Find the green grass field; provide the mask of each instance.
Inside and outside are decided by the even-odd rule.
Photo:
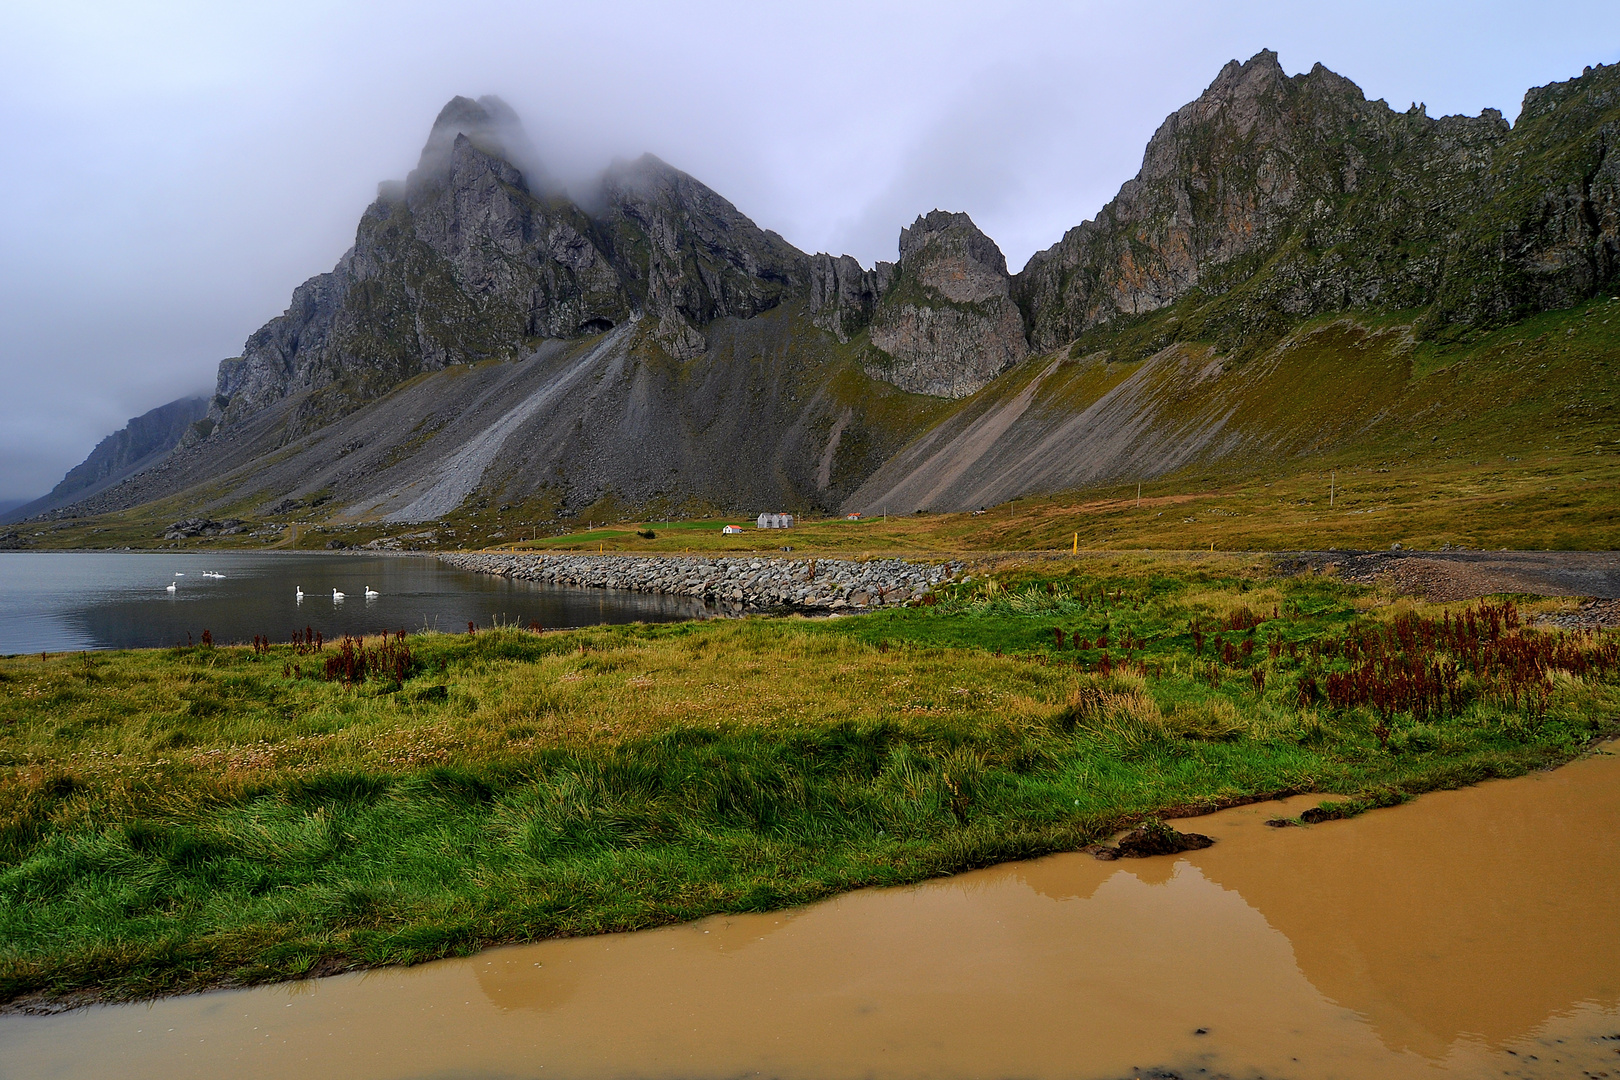
[[[460,955],[492,943],[645,927],[717,912],[770,910],[862,886],[902,883],[1003,860],[1077,848],[1141,819],[1302,791],[1352,795],[1352,809],[1564,761],[1620,728],[1619,637],[1539,632],[1519,624],[1566,601],[1530,600],[1490,631],[1485,608],[1464,634],[1460,606],[1427,607],[1318,576],[1273,578],[1265,561],[1234,556],[1123,557],[1069,561],[1059,572],[1033,564],[940,589],[934,604],[842,619],[765,618],[536,634],[511,629],[407,638],[393,673],[352,681],[326,678],[335,650],[196,648],[0,659],[0,1001],[131,997]]]

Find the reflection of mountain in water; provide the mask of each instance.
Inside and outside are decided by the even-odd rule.
[[[1302,972],[1324,994],[1367,1017],[1388,1047],[1442,1058],[1459,1039],[1475,1035],[1496,1048],[1527,1037],[1550,1019],[1588,1001],[1612,1008],[1620,1001],[1620,844],[1620,758],[1574,764],[1553,774],[1426,796],[1414,805],[1280,836],[1278,844],[1218,846],[1192,859],[1210,879],[1236,891],[1289,939]]]
[[[1509,1075],[1535,1079],[1615,1072],[1619,918],[1620,757],[1607,757],[1534,778],[1427,796],[1410,806],[1307,829],[1268,830],[1266,817],[1296,814],[1315,799],[1241,808],[1198,821],[1219,843],[1183,857],[1103,863],[1071,853],[902,888],[858,892],[788,913],[723,917],[641,933],[541,942],[448,962],[310,982],[306,1002],[277,987],[168,999],[131,1009],[90,1009],[48,1018],[0,1016],[8,1077],[112,1076],[137,1080],[299,1076],[303,1080],[409,1080],[425,1076],[811,1076],[852,1080],[874,1076],[1126,1077],[1159,1067],[1182,1074],[1395,1080]],[[186,1054],[144,1029],[183,1039]]]
[[[652,933],[583,939],[494,953],[476,971],[491,1004],[548,1012],[556,1022],[595,1028],[624,1006],[648,1017],[683,999],[702,1011],[708,1039],[746,1045],[761,1028],[786,1027],[770,1040],[815,1047],[810,1031],[836,1022],[847,1045],[872,1050],[902,1032],[939,1023],[977,1043],[1012,1038],[1029,1057],[1028,1034],[1044,1032],[1035,1060],[1063,1058],[1063,1047],[1156,1046],[1162,1062],[1187,1054],[1177,1035],[1205,1025],[1222,1033],[1211,1045],[1225,1066],[1298,1056],[1313,1074],[1341,1050],[1362,1063],[1382,1060],[1397,1076],[1435,1062],[1462,1069],[1557,1029],[1574,1040],[1620,1002],[1619,880],[1620,758],[1609,758],[1530,779],[1426,796],[1413,805],[1308,829],[1269,830],[1262,821],[1315,804],[1313,797],[1232,810],[1199,822],[1223,842],[1183,857],[1105,863],[1077,854],[1011,864],[907,889],[860,893],[793,912],[720,917]],[[779,1013],[788,986],[797,1007]]]
[[[705,959],[745,954],[814,908],[800,908],[776,913],[715,916],[692,924],[639,933],[596,936],[546,942],[537,946],[492,950],[480,961],[472,961],[479,986],[490,1003],[503,1010],[526,1009],[549,1014],[571,1003],[586,984],[598,995],[606,987],[653,983],[658,986],[690,984],[690,977],[672,976],[668,984],[656,979],[648,959],[679,961],[684,953]]]
[[[1388,1049],[1446,1060],[1465,1042],[1500,1049],[1533,1037],[1552,1021],[1577,1011],[1620,1006],[1620,848],[1613,841],[1620,819],[1620,760],[1612,757],[1572,765],[1553,774],[1426,796],[1414,805],[1312,829],[1273,833],[1268,843],[1255,843],[1263,819],[1279,813],[1275,803],[1226,813],[1201,824],[1232,842],[1177,859],[1101,864],[1080,856],[1060,856],[1006,868],[1032,890],[1056,901],[1093,900],[1124,881],[1160,887],[1190,872],[1240,898],[1287,939],[1300,972],[1327,998],[1365,1017]],[[1183,890],[1180,901],[1202,907],[1214,899]],[[1289,814],[1316,800],[1304,798]],[[1177,918],[1194,918],[1190,907]]]

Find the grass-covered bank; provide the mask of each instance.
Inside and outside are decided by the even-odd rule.
[[[727,910],[759,910],[1081,845],[1137,818],[1304,789],[1351,794],[1373,803],[1570,759],[1594,737],[1620,731],[1619,637],[1538,633],[1518,609],[1412,606],[1318,577],[1276,580],[1243,561],[1120,561],[1003,574],[941,591],[937,604],[839,620],[763,619],[536,634],[514,629],[407,639],[378,675],[353,683],[354,657],[333,663],[334,647],[203,648],[0,660],[0,1000],[81,994],[122,997],[439,957],[502,941],[640,927]]]

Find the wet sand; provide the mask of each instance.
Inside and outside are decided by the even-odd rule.
[[[1077,853],[1004,866],[904,889],[866,891],[777,915],[717,918],[662,930],[499,949],[465,960],[40,1017],[0,1016],[0,1078],[299,1078],[917,1077],[1125,1077],[1155,1068],[1202,1076],[1330,1078],[1620,1075],[1620,756],[1612,753],[1525,778],[1425,796],[1409,805],[1306,828],[1270,829],[1264,819],[1297,813],[1318,800],[1261,803],[1182,824],[1218,838],[1215,847],[1177,856],[1105,863]]]

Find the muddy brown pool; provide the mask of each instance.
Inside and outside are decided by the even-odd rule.
[[[498,949],[465,960],[40,1017],[0,1016],[0,1078],[332,1078],[1019,1077],[1110,1078],[1158,1069],[1238,1077],[1620,1077],[1620,757],[1610,752],[1549,773],[1425,796],[1406,806],[1308,828],[1268,829],[1264,820],[1317,802],[1266,803],[1199,819],[1196,828],[1220,839],[1212,848],[1175,857],[1107,863],[1072,854],[1007,865],[910,888],[862,892],[778,915],[720,918],[654,931]]]

